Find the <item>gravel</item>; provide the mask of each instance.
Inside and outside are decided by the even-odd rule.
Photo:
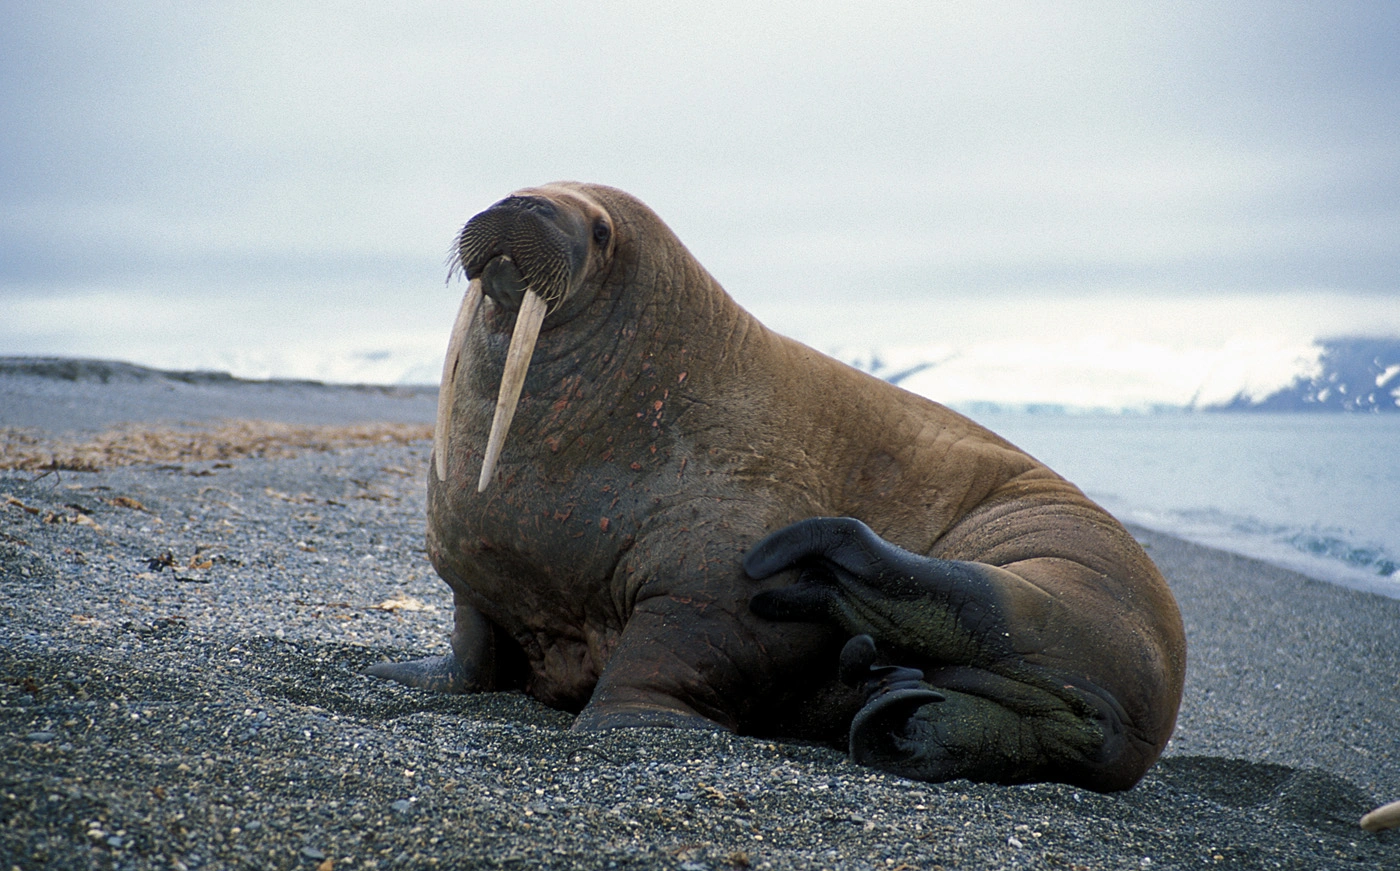
[[[136,465],[97,472],[0,472],[0,868],[420,868],[443,867],[748,869],[1123,868],[1400,868],[1400,832],[1368,834],[1356,826],[1362,812],[1400,795],[1400,604],[1136,529],[1174,587],[1186,616],[1191,665],[1179,731],[1162,762],[1132,791],[1105,796],[1062,785],[922,784],[855,767],[832,748],[734,734],[651,729],[575,735],[569,717],[517,693],[435,696],[362,676],[371,663],[442,652],[450,624],[450,596],[427,562],[423,542],[426,441],[302,453],[294,457]]]

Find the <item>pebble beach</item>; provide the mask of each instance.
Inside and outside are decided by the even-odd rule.
[[[427,868],[917,869],[1400,868],[1400,830],[1364,832],[1357,820],[1375,806],[1400,798],[1400,603],[1133,527],[1171,585],[1187,623],[1188,677],[1177,731],[1162,760],[1136,788],[1107,796],[1062,785],[923,784],[852,766],[838,749],[735,734],[652,729],[576,735],[568,717],[516,692],[440,697],[365,677],[367,665],[443,652],[451,622],[451,597],[428,563],[422,542],[433,391],[246,382],[77,366],[72,375],[0,365],[0,782],[0,869]]]

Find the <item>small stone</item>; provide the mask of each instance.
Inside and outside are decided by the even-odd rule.
[[[106,841],[109,846],[115,849],[120,849],[123,843],[123,839],[120,836],[114,835],[107,838]]]
[[[401,813],[408,813],[412,808],[411,802],[405,799],[401,799],[391,803],[391,808],[395,811]]]
[[[50,741],[56,737],[56,733],[49,731],[37,731],[26,734],[27,739],[36,742],[41,743]]]
[[[302,847],[301,854],[302,856],[308,859],[315,860],[321,860],[325,859],[325,853],[322,851],[313,847]]]
[[[1023,842],[1014,836],[1010,836],[1007,841],[1008,845],[1014,848],[1021,848],[1024,846]]]

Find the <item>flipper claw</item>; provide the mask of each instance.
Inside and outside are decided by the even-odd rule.
[[[454,655],[450,654],[397,663],[386,662],[373,665],[365,670],[366,675],[391,680],[409,686],[433,692],[452,693],[472,692],[475,688],[460,660]]]
[[[878,697],[892,692],[917,689],[931,697],[928,702],[943,701],[942,695],[929,689],[923,683],[924,673],[917,669],[892,665],[876,666],[877,652],[873,638],[868,635],[859,635],[850,639],[843,648],[840,658],[839,676],[843,683],[865,691],[871,703]]]
[[[848,751],[853,763],[885,769],[897,768],[906,756],[918,755],[919,748],[902,740],[916,711],[925,705],[943,702],[946,697],[923,682],[923,672],[917,669],[892,665],[876,666],[877,652],[873,638],[868,635],[857,635],[848,641],[841,653],[839,675],[844,684],[861,689],[867,696],[866,704],[854,717],[850,729]]]

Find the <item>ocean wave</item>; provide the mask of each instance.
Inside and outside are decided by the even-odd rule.
[[[1326,559],[1335,560],[1362,571],[1388,578],[1400,575],[1400,561],[1378,546],[1360,545],[1332,535],[1309,532],[1297,532],[1280,539],[1302,553]]]
[[[1321,580],[1394,598],[1400,598],[1400,557],[1381,544],[1366,540],[1346,530],[1332,527],[1300,527],[1267,522],[1258,518],[1235,515],[1214,508],[1171,511],[1136,510],[1118,507],[1116,513],[1130,522],[1201,544],[1274,564]]]

